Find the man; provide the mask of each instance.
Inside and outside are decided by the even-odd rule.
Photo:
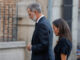
[[[27,48],[29,51],[32,50],[32,55],[31,60],[54,60],[53,57],[52,43],[53,37],[53,32],[51,26],[49,22],[45,17],[46,16],[42,15],[41,11],[41,7],[38,3],[34,3],[30,5],[29,5],[27,9],[30,20],[31,19],[36,22],[35,27],[35,29],[33,35],[31,44],[29,44],[28,43]]]

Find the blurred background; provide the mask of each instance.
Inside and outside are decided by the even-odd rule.
[[[80,0],[0,0],[0,60],[30,60],[31,58],[31,52],[27,51],[26,46],[29,42],[31,42],[33,32],[35,27],[35,23],[31,20],[30,20],[28,16],[27,11],[26,9],[29,4],[34,3],[36,2],[41,4],[42,8],[42,12],[47,18],[50,22],[52,25],[52,21],[54,21],[56,19],[60,18],[64,18],[66,20],[70,27],[72,34],[72,38],[73,48],[71,53],[71,57],[70,55],[69,60],[80,60]],[[55,46],[56,42],[58,38],[58,37],[54,35],[53,42],[53,49]]]

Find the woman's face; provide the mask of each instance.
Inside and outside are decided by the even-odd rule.
[[[57,28],[53,23],[53,29],[56,36],[59,36],[59,28]]]

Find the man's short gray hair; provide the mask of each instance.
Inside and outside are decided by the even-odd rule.
[[[33,3],[29,5],[28,4],[27,10],[29,8],[32,12],[37,10],[40,14],[41,12],[41,7],[39,3]]]

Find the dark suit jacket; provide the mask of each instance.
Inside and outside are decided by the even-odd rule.
[[[43,17],[38,21],[40,22],[36,23],[35,28],[32,39],[32,55],[31,60],[54,60],[53,57],[52,43],[53,41],[53,33],[52,28],[48,20],[44,17]]]

